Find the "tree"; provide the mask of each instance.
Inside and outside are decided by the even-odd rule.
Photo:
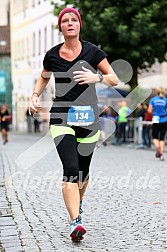
[[[100,45],[103,50],[108,54],[108,58],[110,62],[119,59],[123,59],[129,62],[133,69],[133,76],[129,83],[133,87],[137,85],[137,80],[138,70],[150,67],[157,61],[160,63],[167,60],[166,54],[167,50],[167,0],[135,0],[131,1],[127,0],[110,0],[112,1],[104,0],[86,0],[82,1],[76,0],[63,1],[63,4],[57,4],[53,3],[55,6],[55,15],[57,15],[61,8],[71,5],[79,9],[82,17],[83,23],[84,24],[80,35],[86,40],[89,40],[97,45]]]

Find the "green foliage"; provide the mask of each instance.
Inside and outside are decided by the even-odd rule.
[[[77,0],[72,1],[68,0],[63,2],[63,4],[55,4],[55,15],[57,15],[61,9],[69,5],[79,9],[83,20],[83,27],[81,32],[81,36],[85,40],[89,40],[94,43],[101,46],[102,49],[108,54],[108,58],[110,62],[120,58],[126,60],[136,69],[146,68],[150,67],[157,59],[160,63],[166,60],[164,55],[167,51],[167,0],[135,0],[131,1],[127,0],[90,0],[81,1]],[[132,80],[137,82],[137,77]]]

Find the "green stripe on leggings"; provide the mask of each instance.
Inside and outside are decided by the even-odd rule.
[[[100,134],[100,130],[98,130],[96,134],[90,137],[82,138],[77,138],[77,142],[82,143],[93,143],[98,141]]]
[[[65,126],[59,126],[51,125],[50,128],[51,134],[53,139],[56,137],[61,136],[59,135],[70,134],[75,136],[75,132],[72,128]]]

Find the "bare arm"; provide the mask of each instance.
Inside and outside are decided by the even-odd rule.
[[[118,84],[119,80],[117,76],[112,68],[106,58],[102,60],[98,65],[98,69],[102,72],[103,76],[103,83],[109,84],[113,86],[116,86]]]
[[[88,83],[93,83],[100,82],[112,85],[112,86],[116,86],[118,84],[119,80],[112,68],[108,62],[106,58],[105,58],[97,65],[98,69],[102,72],[101,81],[99,75],[94,73],[90,70],[84,67],[81,68],[84,70],[80,71],[77,71],[73,72],[74,76],[73,79],[74,77],[75,82],[79,83],[80,85]]]
[[[37,93],[39,97],[43,91],[48,83],[50,79],[50,72],[47,71],[43,69],[41,75],[38,79],[35,86],[34,91],[34,93]]]
[[[149,105],[148,110],[149,113],[152,113],[153,111],[153,106],[151,105]]]
[[[36,112],[37,112],[37,108],[40,108],[41,107],[40,103],[40,99],[39,97],[45,88],[49,81],[50,80],[51,72],[49,72],[44,69],[43,68],[41,75],[38,79],[35,86],[33,93],[32,93],[30,106],[29,108],[30,114]]]

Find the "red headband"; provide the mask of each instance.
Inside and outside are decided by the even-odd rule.
[[[65,8],[59,13],[58,18],[58,25],[60,32],[61,30],[61,22],[62,16],[66,13],[70,13],[71,12],[75,14],[75,16],[76,14],[78,18],[80,23],[80,28],[82,28],[82,20],[79,12],[77,12],[79,11],[73,8]]]

